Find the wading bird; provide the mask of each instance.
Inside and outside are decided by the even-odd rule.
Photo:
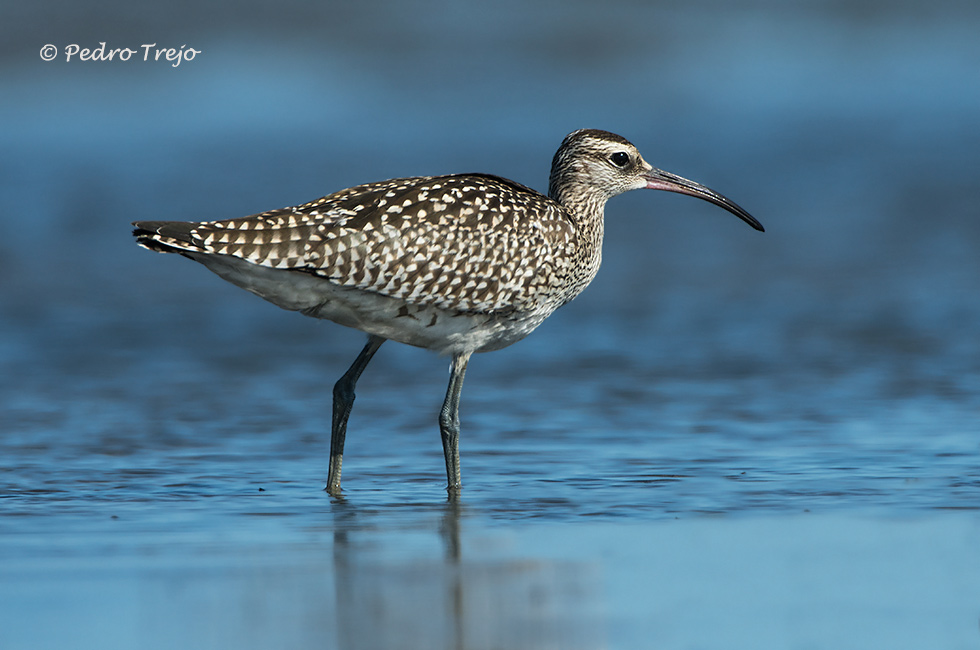
[[[646,188],[676,192],[704,199],[731,212],[760,232],[764,227],[740,206],[703,185],[650,166],[628,140],[609,132],[585,129],[568,134],[552,160],[548,197],[513,181],[487,174],[464,174],[393,179],[342,190],[305,204],[231,220],[200,222],[135,221],[134,235],[141,246],[158,252],[177,253],[199,262],[224,279],[284,308],[367,332],[367,344],[334,387],[331,443],[327,492],[339,495],[343,448],[357,380],[384,341],[389,339],[451,356],[451,377],[439,419],[450,494],[461,488],[458,443],[460,390],[471,354],[499,350],[526,337],[554,311],[577,296],[594,278],[600,266],[606,200],[627,191]]]

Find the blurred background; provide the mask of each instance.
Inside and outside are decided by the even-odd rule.
[[[468,393],[499,405],[499,377],[522,382],[516,407],[555,391],[556,404],[530,410],[559,411],[571,386],[553,377],[582,377],[572,385],[626,417],[637,407],[643,422],[683,376],[703,380],[691,397],[726,391],[767,424],[799,416],[819,422],[889,416],[900,402],[926,415],[942,403],[973,423],[980,400],[979,324],[980,154],[979,10],[975,3],[943,0],[924,9],[920,2],[592,2],[400,3],[371,0],[360,3],[176,3],[164,7],[108,2],[3,6],[0,191],[4,235],[0,242],[0,349],[4,410],[39,435],[89,426],[104,445],[105,429],[90,419],[93,402],[103,417],[137,421],[164,415],[143,410],[149,400],[199,373],[217,373],[161,410],[179,408],[205,384],[240,399],[246,377],[293,394],[303,388],[274,380],[275,373],[300,373],[300,385],[320,382],[323,396],[360,345],[361,334],[279,311],[179,258],[151,255],[132,244],[129,223],[137,219],[207,220],[236,217],[306,201],[354,184],[401,176],[484,170],[546,191],[551,156],[566,132],[583,127],[608,129],[630,138],[654,165],[702,182],[742,204],[768,227],[761,236],[713,206],[678,195],[637,191],[610,202],[603,270],[589,291],[546,323],[541,336],[475,362]],[[399,387],[398,366],[430,368],[444,363],[419,351],[391,345],[377,362]],[[67,46],[96,47],[136,49],[130,61],[65,61]],[[143,44],[201,51],[189,62],[143,61]],[[437,400],[444,380],[438,368],[418,395]],[[48,63],[38,53],[48,43],[60,53]]]
[[[169,344],[175,319],[194,318],[196,337],[225,336],[231,326],[253,335],[264,321],[285,332],[309,327],[218,284],[199,268],[137,250],[126,232],[132,219],[225,219],[305,201],[353,184],[398,176],[477,170],[504,175],[544,191],[552,153],[566,132],[583,127],[610,129],[634,141],[653,164],[703,182],[743,204],[770,232],[756,237],[728,215],[684,197],[632,193],[609,204],[605,268],[591,291],[549,327],[554,337],[522,346],[528,355],[552,343],[570,351],[604,344],[622,351],[673,340],[657,353],[686,355],[715,346],[757,363],[838,364],[852,369],[877,351],[967,361],[975,350],[978,275],[979,47],[973,37],[980,10],[971,2],[846,2],[591,2],[399,3],[371,0],[360,3],[168,3],[166,7],[109,2],[3,6],[0,191],[4,364],[23,362],[37,369],[38,354],[89,356],[103,366],[125,350],[154,354]],[[66,46],[97,47],[137,49],[130,62],[65,62]],[[143,43],[202,52],[179,65],[141,60]],[[960,389],[966,368],[948,367],[943,389]],[[38,53],[49,42],[61,52],[49,63]],[[340,330],[316,334],[325,349]],[[677,341],[695,327],[699,341]]]
[[[361,334],[276,309],[180,257],[154,255],[135,246],[128,225],[135,219],[219,220],[297,204],[355,184],[401,176],[477,171],[499,174],[545,192],[552,155],[566,133],[584,127],[610,130],[629,138],[654,165],[703,183],[741,204],[767,227],[763,235],[706,202],[658,192],[632,192],[608,204],[604,265],[593,285],[525,341],[472,362],[463,397],[463,470],[469,517],[476,520],[577,522],[580,516],[648,521],[713,513],[875,512],[886,515],[977,509],[980,499],[980,299],[980,4],[965,0],[652,1],[340,2],[45,2],[0,4],[0,487],[7,513],[5,557],[62,553],[45,533],[91,534],[81,546],[100,558],[106,514],[128,520],[129,549],[153,547],[172,530],[197,531],[198,539],[226,538],[247,513],[290,514],[268,539],[292,541],[297,530],[341,530],[347,525],[317,493],[325,478],[331,387],[362,345]],[[360,383],[345,460],[345,483],[360,517],[385,532],[429,525],[426,504],[441,503],[443,479],[435,415],[445,390],[447,360],[402,345],[384,347]],[[66,46],[96,47],[137,49],[130,61],[65,61]],[[188,62],[142,61],[143,44],[201,52]],[[242,485],[267,487],[265,501],[242,500]],[[47,43],[59,50],[52,62],[39,56]]]

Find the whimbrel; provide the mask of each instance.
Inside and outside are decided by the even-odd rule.
[[[357,380],[384,341],[389,339],[451,356],[451,377],[439,417],[450,494],[461,488],[458,409],[464,373],[472,353],[503,349],[528,335],[554,311],[574,298],[594,279],[600,265],[606,200],[626,191],[647,188],[681,193],[704,199],[731,212],[760,232],[764,227],[740,206],[703,185],[652,167],[629,141],[610,132],[582,129],[567,135],[553,158],[548,197],[513,181],[484,173],[404,178],[360,185],[299,205],[237,219],[202,222],[135,221],[134,235],[141,246],[158,252],[179,253],[202,264],[219,276],[283,308],[361,330],[368,335],[367,343],[333,389],[333,414],[327,492],[339,495],[343,448]]]

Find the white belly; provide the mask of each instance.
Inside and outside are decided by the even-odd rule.
[[[224,279],[257,295],[284,309],[297,311],[388,339],[446,354],[493,351],[505,347],[525,337],[550,315],[551,311],[529,314],[498,314],[464,313],[428,306],[414,305],[378,294],[340,286],[308,273],[264,267],[231,256],[185,253]]]

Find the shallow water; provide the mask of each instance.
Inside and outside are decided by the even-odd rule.
[[[980,639],[980,424],[980,220],[977,7],[946,1],[925,15],[915,3],[801,4],[793,8],[759,1],[733,8],[725,3],[499,4],[483,9],[378,2],[355,10],[293,2],[273,11],[138,15],[107,3],[76,17],[73,4],[51,4],[59,22],[29,11],[0,21],[22,26],[1,38],[0,172],[0,647],[565,648],[974,648]],[[630,193],[609,204],[603,268],[592,287],[524,342],[472,360],[462,398],[462,501],[448,505],[436,418],[449,360],[394,344],[384,345],[359,385],[344,461],[344,500],[324,495],[331,387],[362,345],[361,334],[272,308],[185,259],[153,255],[133,245],[127,223],[138,218],[228,218],[307,200],[351,184],[395,176],[479,169],[543,188],[552,151],[566,132],[584,126],[611,129],[632,139],[651,163],[706,183],[750,210],[768,229],[763,236],[707,203],[659,193]],[[86,40],[121,45],[146,39],[203,49],[201,56],[176,68],[133,62],[41,62],[38,47]]]
[[[407,648],[436,647],[492,648],[701,647],[930,647],[969,648],[976,644],[980,527],[964,514],[875,520],[833,514],[758,518],[696,518],[656,522],[590,521],[487,525],[478,514],[435,505],[345,509],[306,502],[303,515],[292,518],[246,515],[212,520],[207,534],[169,529],[135,533],[132,519],[90,521],[82,554],[35,539],[42,552],[3,569],[4,647],[280,647]],[[230,503],[220,499],[213,510],[225,510]]]

